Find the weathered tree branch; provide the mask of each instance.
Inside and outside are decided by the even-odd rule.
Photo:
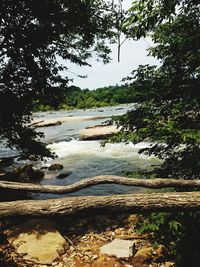
[[[0,202],[0,217],[14,216],[18,216],[22,215],[27,216],[29,215],[34,216],[44,216],[67,215],[71,215],[84,212],[100,213],[115,212],[133,212],[156,211],[183,211],[187,210],[194,211],[200,210],[200,192],[175,192],[171,193],[165,193],[137,194],[127,195],[105,196],[70,197],[66,198],[43,200],[29,200],[9,202]]]
[[[4,181],[0,181],[0,189],[18,190],[34,192],[47,193],[53,193],[58,194],[71,193],[82,189],[88,187],[100,184],[111,184],[111,183],[130,186],[142,187],[154,189],[167,188],[172,187],[182,189],[196,188],[200,189],[200,180],[194,180],[172,179],[164,179],[160,178],[154,179],[135,179],[116,176],[102,175],[104,176],[98,176],[84,179],[78,182],[68,185],[61,186],[49,185],[41,185],[28,183],[24,183]]]

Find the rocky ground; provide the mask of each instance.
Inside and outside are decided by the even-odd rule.
[[[50,219],[46,220],[42,219],[26,220],[20,221],[15,217],[15,221],[7,220],[1,221],[1,267],[20,267],[24,266],[37,267],[41,266],[70,267],[132,267],[174,267],[174,263],[167,260],[168,256],[165,248],[161,243],[158,247],[153,247],[151,241],[151,235],[138,234],[137,229],[137,224],[143,217],[133,214],[123,215],[90,216],[79,218],[64,218]]]

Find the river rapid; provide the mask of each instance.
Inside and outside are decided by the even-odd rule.
[[[38,162],[35,167],[47,167],[54,163],[61,163],[64,167],[61,171],[51,172],[47,171],[45,176],[41,183],[42,184],[64,185],[76,182],[87,177],[99,175],[125,175],[125,172],[130,172],[143,170],[158,162],[158,160],[153,157],[149,157],[138,154],[138,150],[149,145],[149,143],[129,144],[120,143],[114,144],[107,144],[102,148],[100,141],[79,141],[79,131],[84,128],[90,126],[98,125],[102,124],[109,119],[104,117],[115,115],[120,115],[135,107],[134,104],[124,104],[124,105],[109,107],[81,110],[42,112],[34,114],[34,119],[40,121],[42,120],[57,119],[65,117],[71,117],[73,119],[57,126],[39,128],[39,131],[44,132],[45,136],[43,140],[54,153],[58,156],[55,160],[47,159],[43,162]],[[130,192],[141,190],[141,189],[125,186],[109,184],[104,185],[99,185],[88,188],[72,194],[73,195],[98,195],[121,194],[132,193]],[[53,198],[58,197],[57,195],[45,194],[33,194],[34,198]],[[0,148],[0,157],[11,155],[11,151],[2,146]],[[91,120],[82,120],[86,116],[95,116],[99,119]],[[60,179],[56,177],[61,173],[65,173],[69,174],[64,178]],[[21,161],[15,164],[21,164],[26,163]],[[77,117],[81,120],[72,120]]]

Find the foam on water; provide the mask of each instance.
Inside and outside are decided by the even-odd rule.
[[[125,158],[136,157],[148,159],[149,157],[142,155],[138,154],[138,150],[142,148],[147,147],[151,144],[150,143],[144,142],[139,143],[135,145],[130,143],[128,144],[123,143],[111,144],[109,143],[102,147],[99,141],[84,141],[72,140],[69,142],[64,142],[66,141],[51,144],[47,146],[51,149],[51,150],[57,154],[58,158],[63,158],[71,156],[87,156],[87,157],[91,156],[109,158]]]

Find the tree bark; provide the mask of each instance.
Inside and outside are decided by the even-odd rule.
[[[133,212],[156,211],[183,211],[187,210],[194,211],[200,210],[200,192],[182,192],[180,193],[175,192],[171,193],[167,193],[135,194],[127,195],[105,196],[70,197],[66,198],[43,200],[29,200],[9,202],[0,202],[0,217],[17,216],[44,216],[67,215],[73,215],[79,213],[92,212],[93,214],[113,212]]]
[[[182,189],[196,188],[200,189],[200,180],[194,180],[172,179],[165,179],[161,178],[153,179],[135,179],[116,176],[102,175],[104,176],[98,176],[84,179],[78,182],[68,185],[61,186],[49,185],[41,185],[28,183],[24,183],[4,181],[0,181],[0,189],[18,190],[34,192],[43,193],[62,194],[67,193],[71,193],[82,189],[88,187],[100,184],[117,184],[129,186],[143,187],[153,189],[167,188],[172,187]]]

